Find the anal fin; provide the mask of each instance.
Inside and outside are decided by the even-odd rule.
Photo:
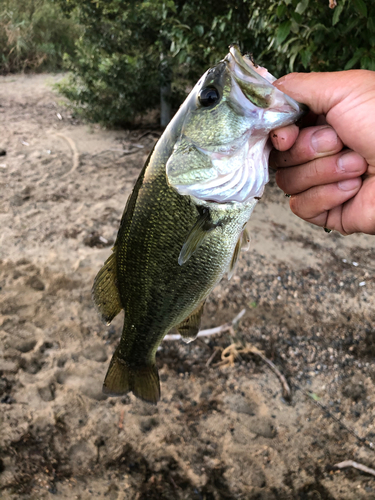
[[[110,324],[113,319],[123,308],[116,282],[117,276],[116,254],[112,253],[106,261],[94,280],[92,291],[92,297],[98,312],[102,319],[106,324]]]
[[[184,342],[189,343],[194,340],[195,340],[198,334],[205,302],[205,300],[200,303],[196,309],[183,321],[177,326],[177,330],[181,337]]]
[[[160,399],[160,385],[158,371],[155,365],[151,364],[138,366],[131,366],[123,359],[119,355],[120,345],[116,350],[113,356],[103,384],[103,393],[112,396],[117,396],[124,395],[131,391],[137,397],[142,400],[155,405]]]
[[[187,262],[190,258],[204,242],[210,231],[216,228],[218,224],[214,224],[210,219],[210,213],[208,208],[203,209],[196,222],[190,231],[184,244],[181,250],[178,261],[179,265],[182,265]]]

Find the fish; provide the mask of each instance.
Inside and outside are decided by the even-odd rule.
[[[243,55],[237,45],[232,45],[224,59],[204,73],[179,109],[150,153],[126,205],[112,252],[95,278],[92,293],[96,308],[103,321],[108,325],[123,308],[124,323],[120,342],[112,357],[103,385],[103,392],[113,397],[131,392],[138,398],[155,405],[160,398],[160,384],[156,360],[156,352],[165,335],[175,328],[186,342],[194,340],[198,334],[205,301],[211,291],[227,272],[230,279],[242,248],[249,240],[246,225],[268,181],[269,134],[271,130],[296,122],[306,111],[306,107],[283,93],[271,84],[276,79],[264,69],[256,66],[249,57]]]

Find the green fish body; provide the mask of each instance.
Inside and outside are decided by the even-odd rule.
[[[155,360],[156,351],[164,337],[172,328],[176,328],[184,340],[192,341],[198,333],[204,303],[209,293],[227,271],[232,274],[242,244],[247,238],[245,227],[268,179],[266,142],[270,129],[294,122],[302,113],[299,105],[284,95],[258,74],[241,55],[235,46],[225,59],[203,76],[186,100],[152,151],[139,177],[125,208],[113,252],[95,279],[92,296],[100,315],[108,324],[123,308],[125,313],[123,331],[120,343],[113,356],[104,382],[103,391],[111,395],[122,395],[130,391],[143,400],[154,403],[160,399],[160,385]],[[269,110],[272,99],[278,104],[277,112],[272,113],[271,125],[264,126],[265,114]],[[251,78],[244,78],[243,71],[250,72]],[[259,173],[254,163],[261,163]],[[280,113],[280,100],[285,109]],[[262,117],[254,116],[260,110]]]

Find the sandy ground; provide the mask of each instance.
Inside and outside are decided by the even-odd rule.
[[[149,130],[108,131],[74,121],[50,86],[58,77],[43,75],[0,78],[0,147],[7,151],[0,161],[0,499],[195,499],[200,500],[375,499],[375,477],[352,468],[334,471],[333,464],[351,459],[373,468],[375,456],[371,443],[375,438],[375,419],[374,237],[330,235],[297,219],[289,210],[287,201],[272,179],[248,226],[252,237],[250,252],[242,253],[237,272],[229,283],[225,278],[210,296],[203,318],[204,329],[230,321],[243,308],[247,309],[236,330],[236,341],[260,348],[285,376],[292,389],[291,401],[284,400],[279,379],[258,357],[245,352],[230,365],[220,365],[221,352],[234,341],[227,332],[186,345],[179,341],[163,343],[156,359],[161,374],[162,398],[156,408],[135,400],[133,396],[106,398],[101,392],[102,381],[121,332],[121,316],[108,328],[99,321],[89,295],[93,280],[110,251],[126,200],[158,133]]]

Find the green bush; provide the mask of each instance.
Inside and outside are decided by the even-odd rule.
[[[371,0],[340,0],[334,9],[329,8],[329,0],[207,0],[149,0],[137,1],[115,0],[58,0],[66,13],[76,12],[81,29],[76,53],[65,59],[73,75],[67,83],[60,85],[61,92],[71,99],[75,106],[91,119],[110,125],[120,125],[130,122],[137,116],[158,105],[160,98],[160,88],[172,83],[172,100],[180,103],[190,83],[195,82],[205,69],[222,58],[226,54],[229,43],[239,42],[243,50],[252,52],[257,62],[278,76],[290,71],[315,71],[360,68],[375,69],[374,29],[375,3]]]
[[[50,0],[0,0],[0,73],[5,74],[11,72],[30,70],[54,70],[61,69],[63,65],[63,57],[65,53],[73,54],[79,29],[73,18],[69,19],[63,14],[59,5]]]

